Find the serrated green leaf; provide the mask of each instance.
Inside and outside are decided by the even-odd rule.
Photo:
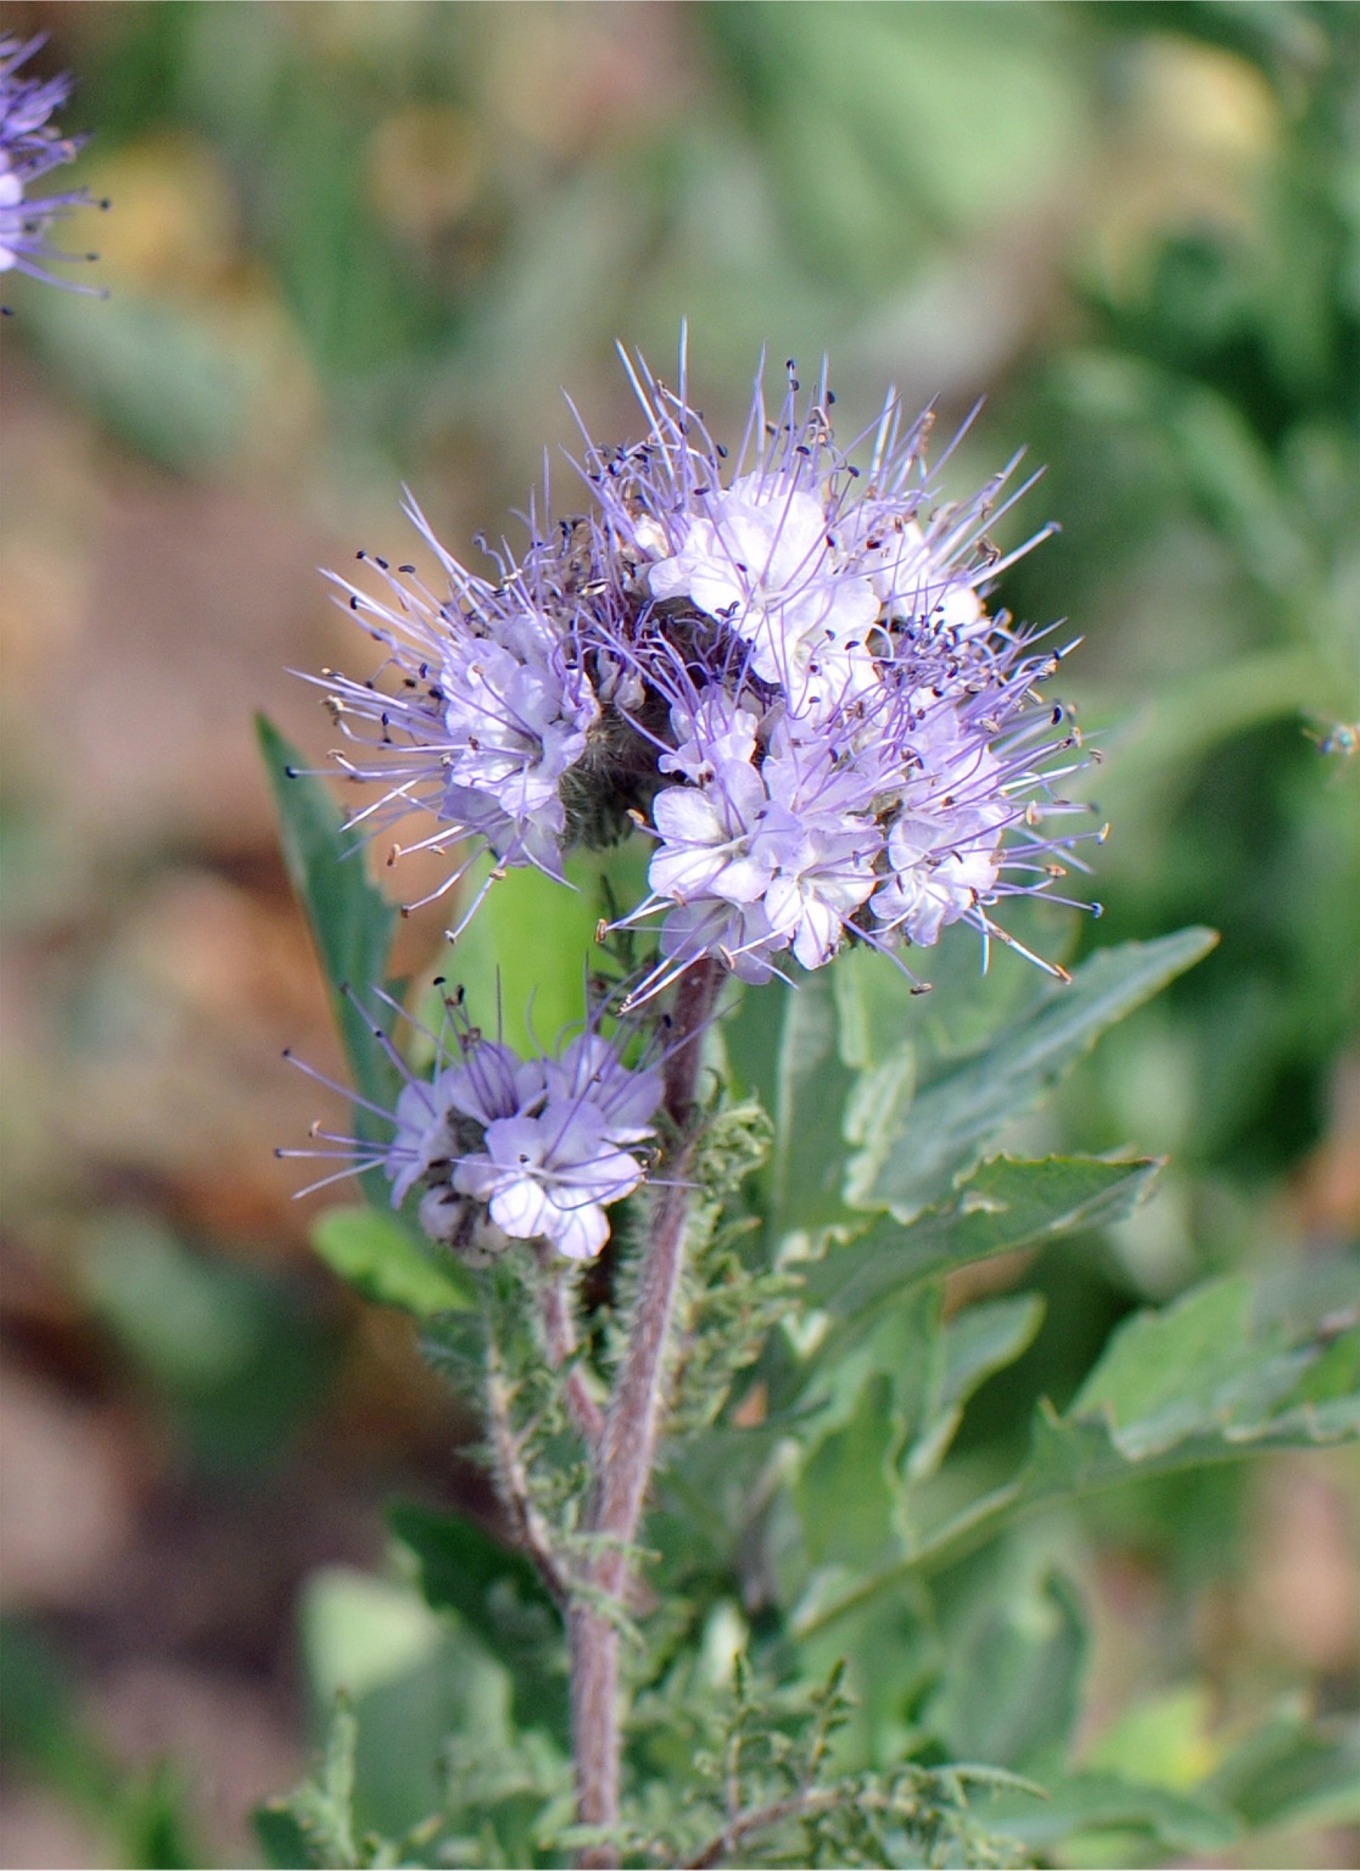
[[[1006,1029],[983,1050],[948,1065],[912,1095],[905,1089],[897,1105],[879,1116],[872,1142],[850,1162],[845,1199],[859,1208],[888,1208],[905,1220],[940,1200],[1014,1118],[1026,1112],[1078,1062],[1103,1033],[1210,951],[1218,939],[1212,931],[1191,928],[1149,943],[1132,942],[1098,953],[1076,971],[1071,983],[1047,992],[1032,1011]]]
[[[475,1302],[475,1290],[468,1275],[451,1258],[439,1265],[432,1257],[433,1250],[422,1245],[396,1216],[372,1208],[356,1206],[325,1211],[312,1223],[311,1240],[316,1252],[336,1274],[366,1298],[400,1308],[424,1319],[444,1311],[469,1309]]]
[[[1016,1477],[919,1540],[906,1558],[818,1605],[804,1620],[805,1635],[897,1588],[904,1575],[946,1567],[992,1539],[1013,1521],[1055,1504],[1141,1477],[1224,1462],[1269,1449],[1315,1448],[1360,1438],[1360,1395],[1349,1393],[1315,1399],[1307,1394],[1309,1374],[1327,1354],[1330,1341],[1324,1332],[1292,1345],[1282,1344],[1278,1323],[1257,1321],[1250,1288],[1234,1278],[1207,1283],[1160,1313],[1143,1314],[1123,1326],[1066,1415],[1059,1415],[1045,1399],[1036,1411],[1029,1457]]]
[[[366,1861],[357,1840],[354,1818],[355,1765],[359,1729],[349,1698],[342,1694],[336,1697],[320,1770],[281,1804],[281,1812],[291,1817],[307,1852],[306,1863],[354,1871]],[[275,1836],[280,1844],[289,1842],[282,1828],[275,1828]]]
[[[559,1612],[533,1565],[521,1554],[504,1547],[466,1519],[400,1504],[388,1514],[392,1530],[418,1559],[423,1594],[433,1609],[452,1609],[511,1676],[514,1719],[521,1728],[542,1728],[567,1747],[569,1728],[564,1642]]]
[[[1052,1158],[1034,1161],[1002,1157],[982,1165],[944,1205],[923,1212],[905,1226],[884,1217],[851,1242],[831,1244],[822,1260],[799,1265],[810,1304],[829,1312],[836,1321],[860,1331],[907,1290],[969,1263],[1122,1218],[1145,1198],[1161,1166],[1155,1160],[1112,1161],[1096,1158]]]
[[[321,780],[301,771],[302,757],[263,716],[257,718],[257,732],[280,817],[282,848],[289,876],[305,911],[321,961],[357,1093],[383,1108],[393,1107],[397,1075],[373,1037],[373,1024],[387,1024],[371,990],[383,986],[397,913],[366,875],[363,836],[344,829],[344,816]],[[364,1001],[367,1013],[342,990],[348,987]],[[368,1134],[362,1110],[358,1119],[360,1135]]]
[[[1164,1310],[1142,1312],[1120,1326],[1069,1408],[1071,1419],[1107,1418],[1113,1447],[1127,1460],[1136,1461],[1162,1453],[1190,1435],[1216,1428],[1242,1430],[1267,1419],[1296,1386],[1315,1354],[1307,1347],[1289,1349],[1277,1329],[1253,1330],[1253,1288],[1246,1276],[1233,1276],[1200,1286]]]

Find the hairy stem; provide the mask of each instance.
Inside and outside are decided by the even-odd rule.
[[[641,1271],[627,1350],[610,1400],[598,1446],[589,1531],[606,1542],[591,1568],[591,1585],[622,1609],[628,1578],[628,1566],[653,1465],[666,1398],[667,1359],[681,1277],[692,1191],[686,1186],[698,1130],[696,1104],[703,1033],[712,1016],[722,978],[721,965],[705,959],[681,978],[666,1069],[665,1106],[679,1140],[668,1167],[670,1181],[655,1209]],[[618,1821],[620,1741],[619,1634],[616,1620],[592,1606],[578,1602],[569,1618],[572,1665],[572,1719],[580,1824],[613,1827]],[[583,1850],[581,1867],[613,1867],[619,1860],[614,1847],[603,1844]]]

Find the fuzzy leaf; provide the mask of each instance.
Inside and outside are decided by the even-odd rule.
[[[846,1186],[847,1201],[858,1208],[888,1208],[907,1219],[944,1197],[957,1177],[972,1167],[1011,1121],[1028,1110],[1078,1062],[1102,1034],[1212,949],[1218,938],[1210,930],[1190,928],[1148,943],[1132,942],[1097,953],[1077,971],[1071,983],[1043,994],[1036,1007],[978,1052],[946,1065],[913,1092],[907,1079],[895,1104],[876,1118],[870,1143],[852,1159]]]
[[[418,1558],[423,1594],[432,1608],[456,1611],[471,1632],[509,1673],[512,1682],[514,1719],[521,1728],[542,1728],[568,1745],[567,1687],[560,1615],[532,1564],[521,1554],[504,1547],[466,1519],[400,1504],[388,1516],[394,1533]]]
[[[308,1855],[301,1861],[307,1865],[337,1867],[341,1871],[355,1871],[368,1860],[355,1835],[354,1804],[358,1726],[350,1701],[344,1694],[336,1697],[322,1760],[316,1774],[285,1800],[271,1803],[263,1810],[266,1822],[261,1829],[267,1846],[277,1847],[290,1854],[301,1843]]]
[[[350,986],[361,997],[369,997],[374,986],[383,986],[397,913],[366,875],[363,836],[344,829],[344,815],[321,780],[298,770],[304,760],[263,716],[257,717],[257,731],[281,821],[281,841],[288,873],[307,916],[331,994],[334,1011],[358,1093],[382,1107],[391,1108],[395,1094],[395,1072],[374,1040],[372,1030],[379,1008],[373,1003],[366,1013],[341,990]],[[359,1114],[360,1133],[364,1135],[364,1116]]]
[[[400,1308],[423,1319],[447,1310],[466,1310],[476,1302],[471,1280],[456,1263],[447,1257],[440,1265],[396,1216],[372,1208],[356,1206],[329,1210],[317,1217],[311,1228],[311,1242],[318,1255],[337,1275],[367,1299]]]

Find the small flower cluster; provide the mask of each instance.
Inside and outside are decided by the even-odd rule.
[[[456,1024],[457,1057],[450,1062],[442,1035],[435,1038],[435,1067],[429,1075],[415,1075],[380,1027],[374,1033],[405,1081],[392,1112],[366,1107],[393,1127],[391,1142],[375,1147],[362,1139],[317,1131],[330,1150],[279,1151],[280,1156],[333,1156],[345,1161],[341,1176],[380,1167],[391,1183],[394,1208],[420,1188],[419,1220],[424,1233],[476,1262],[493,1258],[512,1239],[545,1241],[568,1259],[593,1259],[610,1235],[606,1209],[636,1189],[647,1171],[635,1148],[655,1135],[651,1121],[662,1099],[662,1073],[655,1066],[625,1067],[614,1044],[594,1024],[569,1042],[558,1056],[521,1059],[512,1048],[467,1026],[459,1000],[445,1003]]]
[[[1004,896],[1052,889],[1081,833],[1050,831],[1051,820],[1078,809],[1050,793],[1080,738],[1062,710],[1041,706],[1035,687],[1055,671],[1062,652],[1042,651],[986,603],[995,577],[1051,528],[1002,558],[985,529],[1027,489],[1002,497],[1016,462],[961,507],[937,500],[925,464],[929,414],[905,429],[893,398],[866,443],[863,469],[834,444],[825,380],[804,404],[791,366],[782,408],[768,416],[760,377],[734,469],[687,398],[683,360],[678,394],[630,366],[650,432],[640,445],[605,451],[588,442],[581,468],[593,501],[587,514],[533,534],[522,557],[500,549],[494,579],[476,577],[445,552],[416,508],[409,509],[449,579],[448,596],[435,596],[410,567],[375,561],[389,588],[383,600],[340,580],[351,607],[387,655],[376,680],[322,679],[335,718],[352,745],[340,758],[351,776],[384,789],[353,821],[388,826],[420,807],[435,821],[419,844],[437,849],[466,840],[504,865],[533,864],[558,877],[570,843],[604,844],[635,824],[654,840],[647,897],[618,926],[660,917],[660,958],[632,995],[638,1005],[706,955],[751,982],[778,972],[784,955],[817,969],[851,939],[889,950],[932,943],[954,921],[1010,941],[989,912]]]
[[[16,75],[23,64],[44,43],[41,35],[27,42],[7,34],[0,37],[0,272],[14,269],[55,284],[102,296],[99,289],[60,279],[49,270],[49,262],[96,257],[65,254],[47,239],[50,224],[80,206],[93,205],[87,189],[34,196],[32,186],[51,170],[75,159],[84,138],[65,138],[48,120],[70,96],[71,80],[65,74],[46,81]]]

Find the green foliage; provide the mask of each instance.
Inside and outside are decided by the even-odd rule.
[[[448,1310],[466,1310],[476,1303],[471,1280],[461,1266],[447,1253],[436,1260],[436,1250],[423,1237],[415,1234],[398,1218],[371,1207],[329,1209],[317,1218],[312,1227],[312,1243],[321,1260],[365,1298],[403,1309],[422,1319]]]
[[[1211,933],[1193,930],[1102,952],[993,1026],[955,1032],[852,964],[812,977],[784,999],[776,1032],[748,1003],[727,1031],[726,1065],[746,1096],[717,1096],[688,1169],[693,1186],[657,1515],[662,1601],[629,1642],[640,1690],[630,1746],[640,1782],[618,1843],[630,1861],[860,1864],[1003,1863],[1102,1831],[1170,1851],[1222,1849],[1244,1821],[1222,1789],[1151,1786],[1072,1759],[1086,1647],[1083,1608],[1065,1577],[1049,1570],[1021,1592],[950,1595],[970,1564],[1028,1520],[1126,1480],[1224,1461],[1258,1448],[1314,1446],[1360,1434],[1354,1331],[1269,1311],[1243,1276],[1215,1281],[1122,1325],[1064,1413],[1040,1401],[1027,1454],[1009,1480],[979,1488],[952,1453],[972,1396],[1023,1357],[1043,1321],[1043,1299],[1021,1292],[953,1309],[949,1282],[968,1269],[1048,1243],[1087,1239],[1140,1209],[1161,1166],[1150,1158],[993,1155],[1013,1124],[1064,1080],[1100,1037],[1212,948]],[[317,1250],[361,1291],[423,1317],[431,1356],[482,1409],[484,1457],[509,1508],[515,1551],[462,1517],[399,1508],[392,1520],[430,1608],[454,1622],[504,1684],[504,1717],[457,1728],[446,1750],[445,1812],[418,1821],[423,1847],[386,1844],[357,1827],[354,1715],[341,1707],[321,1777],[261,1823],[272,1853],[357,1866],[422,1848],[455,1863],[549,1862],[589,1841],[569,1825],[567,1688],[561,1604],[582,1594],[591,1547],[580,1531],[588,1468],[568,1386],[608,1379],[625,1349],[649,1199],[635,1196],[615,1228],[623,1252],[610,1304],[563,1361],[547,1330],[560,1269],[526,1245],[473,1272],[430,1259],[398,1218],[369,1209],[333,1211],[317,1224]],[[391,916],[358,869],[326,858],[337,820],[310,782],[288,782],[290,862],[336,989]],[[765,1606],[761,1693],[737,1653],[730,1703],[689,1659],[685,1632],[718,1628],[732,1598]],[[461,956],[487,994],[495,954],[527,978],[540,955],[536,918],[519,915]],[[1310,1732],[1282,1744],[1276,1780],[1326,1803],[1342,1757]],[[538,1011],[564,1019],[588,961],[585,903],[579,941],[564,943]],[[348,1042],[369,1073],[386,1069],[366,1027],[352,1024]],[[810,1686],[838,1653],[858,1692]],[[1005,1779],[1011,1768],[1039,1776],[1049,1796],[1038,1806]]]
[[[846,1343],[863,1331],[913,1287],[979,1261],[1118,1221],[1148,1196],[1160,1166],[1155,1162],[1052,1157],[1033,1162],[1000,1156],[976,1169],[947,1201],[917,1214],[905,1227],[890,1217],[875,1221],[848,1241],[832,1243],[821,1259],[800,1268],[810,1299],[827,1311]]]
[[[1076,1065],[1100,1035],[1205,956],[1218,940],[1210,930],[1188,929],[1148,944],[1132,943],[1099,952],[1080,968],[1070,984],[1053,987],[1030,1012],[977,1053],[943,1067],[935,1077],[879,1103],[869,1138],[850,1166],[847,1197],[856,1206],[890,1208],[905,1220],[939,1197],[957,1176],[974,1164],[992,1139],[1054,1087]]]
[[[743,1185],[768,1160],[773,1126],[760,1104],[750,1100],[723,1106],[709,1115],[697,1146],[691,1172],[699,1193],[691,1208],[680,1331],[667,1420],[667,1436],[674,1438],[694,1433],[711,1423],[723,1408],[739,1375],[756,1362],[772,1328],[796,1300],[801,1283],[796,1276],[761,1265],[755,1251],[758,1223],[735,1198]]]
[[[0,1629],[0,1745],[7,1762],[43,1779],[74,1805],[98,1837],[105,1839],[112,1861],[153,1871],[182,1871],[205,1861],[188,1808],[184,1776],[174,1764],[161,1760],[131,1774],[110,1752],[105,1739],[90,1726],[80,1708],[71,1663],[34,1625],[6,1616]]]
[[[343,815],[323,782],[303,771],[304,761],[262,717],[256,726],[279,813],[284,859],[315,941],[358,1094],[389,1110],[395,1099],[395,1071],[374,1041],[372,1028],[390,1024],[390,1012],[381,1003],[356,1001],[384,981],[397,913],[367,877],[364,839],[359,832],[343,830]],[[360,1135],[368,1135],[362,1108],[355,1113]]]
[[[432,1609],[455,1611],[508,1674],[512,1685],[514,1722],[522,1729],[542,1728],[565,1746],[567,1730],[565,1657],[560,1616],[537,1571],[525,1556],[509,1549],[463,1518],[400,1505],[390,1515],[393,1532],[417,1558],[421,1591]]]
[[[792,1689],[759,1680],[740,1652],[732,1661],[731,1689],[689,1704],[686,1741],[693,1760],[694,1781],[680,1815],[667,1832],[625,1833],[622,1843],[631,1860],[695,1867],[736,1864],[801,1866],[1006,1865],[1021,1863],[1012,1840],[996,1833],[972,1808],[979,1797],[1004,1789],[1042,1798],[1042,1791],[999,1768],[958,1765],[935,1771],[910,1765],[886,1774],[837,1772],[834,1739],[854,1709],[839,1665],[825,1683]],[[678,1712],[670,1700],[659,1698],[640,1704],[635,1721],[644,1738],[650,1725],[674,1738]],[[593,1835],[574,1827],[563,1842],[587,1842]]]

